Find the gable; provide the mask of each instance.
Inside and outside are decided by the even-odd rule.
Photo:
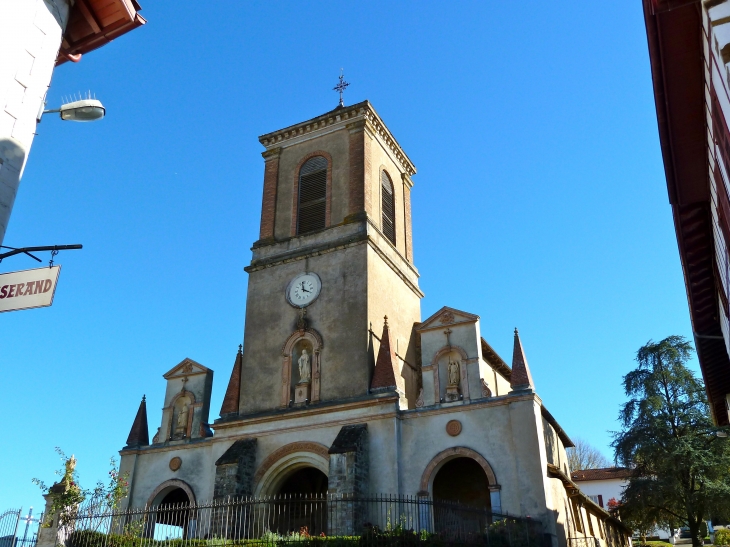
[[[196,375],[201,374],[205,374],[211,370],[193,360],[188,358],[186,358],[162,376],[166,379],[169,379],[179,377]]]
[[[479,316],[466,312],[445,306],[438,311],[419,325],[415,331],[421,332],[435,328],[440,328],[451,325],[467,323],[474,323],[479,320]]]

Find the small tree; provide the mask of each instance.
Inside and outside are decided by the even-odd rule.
[[[611,463],[599,450],[580,438],[574,440],[575,447],[567,449],[568,464],[571,471],[575,471],[589,469],[594,469],[610,467]]]
[[[624,388],[629,401],[622,406],[619,419],[624,430],[614,433],[614,446],[617,462],[634,470],[622,495],[621,518],[642,515],[641,519],[658,523],[685,521],[690,529],[693,547],[700,547],[703,543],[700,533],[701,522],[710,512],[727,514],[730,507],[730,449],[728,442],[715,436],[718,430],[711,421],[704,386],[685,365],[692,353],[692,346],[682,336],[671,336],[657,343],[650,341],[637,352],[638,367],[624,376]]]

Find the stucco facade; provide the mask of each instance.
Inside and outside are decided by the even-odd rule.
[[[260,137],[265,164],[261,230],[250,262],[244,342],[233,367],[220,418],[209,424],[207,409],[213,372],[188,358],[165,374],[167,388],[162,423],[151,444],[135,428],[122,452],[121,471],[129,474],[131,489],[125,503],[132,507],[161,504],[172,491],[181,490],[190,502],[234,496],[270,496],[289,491],[291,478],[304,469],[325,478],[329,494],[391,494],[456,500],[475,493],[455,486],[434,487],[445,472],[460,477],[461,462],[472,461],[485,486],[479,498],[493,513],[538,518],[551,545],[564,546],[577,537],[601,537],[579,531],[571,524],[566,447],[573,444],[537,396],[518,333],[514,332],[514,354],[510,368],[481,336],[479,316],[446,306],[422,322],[417,270],[413,263],[410,195],[415,168],[368,101],[363,102]],[[300,194],[308,195],[321,190],[321,229],[299,234]],[[383,180],[391,180],[395,223],[394,236],[383,231],[383,209],[393,205],[384,197]],[[312,157],[320,158],[316,178],[306,180],[304,166]],[[593,506],[603,527],[620,530],[608,514]],[[291,293],[293,285],[300,295],[307,305],[296,306]]]

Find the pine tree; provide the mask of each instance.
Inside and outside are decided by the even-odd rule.
[[[623,512],[636,515],[640,514],[656,523],[681,521],[686,523],[690,530],[694,547],[704,545],[700,532],[702,520],[710,515],[729,515],[730,509],[730,439],[719,438],[710,416],[708,402],[703,385],[685,365],[693,353],[692,345],[680,336],[671,336],[657,343],[650,341],[637,352],[638,367],[624,377],[624,388],[629,400],[621,407],[619,419],[624,430],[614,433],[613,445],[618,463],[634,469],[622,498]]]

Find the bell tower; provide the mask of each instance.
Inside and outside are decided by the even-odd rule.
[[[351,106],[339,106],[333,111],[260,137],[265,162],[260,237],[254,244],[252,261],[245,269],[249,274],[243,356],[240,371],[238,415],[288,407],[302,407],[374,396],[371,386],[384,316],[388,315],[388,335],[401,406],[414,406],[418,389],[415,368],[414,325],[420,321],[420,300],[423,296],[418,286],[418,273],[413,263],[410,195],[415,167],[367,100]]]

